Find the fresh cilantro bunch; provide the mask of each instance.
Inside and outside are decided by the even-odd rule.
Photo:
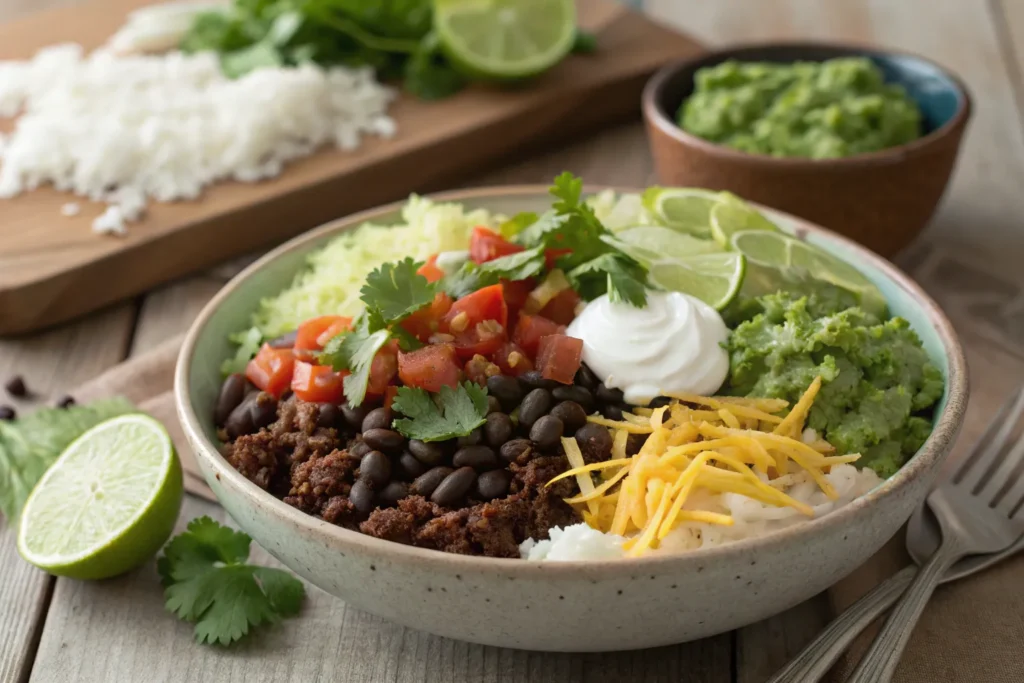
[[[298,614],[305,595],[303,583],[284,570],[246,564],[250,550],[251,538],[204,516],[190,521],[186,531],[172,539],[165,548],[157,566],[165,589],[165,607],[184,620],[195,623],[195,638],[200,643],[228,645],[248,634],[251,627],[274,622]]]
[[[355,322],[351,331],[340,334],[328,341],[318,359],[321,364],[330,365],[336,371],[348,370],[351,374],[344,378],[344,393],[349,404],[358,407],[364,400],[374,355],[391,339],[396,339],[403,350],[409,351],[421,346],[420,342],[398,325],[401,321],[432,302],[438,287],[416,272],[423,263],[407,258],[396,263],[386,263],[370,273],[360,291],[365,310]]]
[[[427,442],[446,440],[466,435],[485,423],[488,405],[486,390],[474,382],[467,381],[455,388],[443,386],[439,393],[433,395],[420,388],[399,387],[392,409],[408,418],[394,420],[393,427],[407,437]]]

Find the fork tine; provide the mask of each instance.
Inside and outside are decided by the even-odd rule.
[[[995,470],[978,495],[981,500],[987,502],[990,506],[995,504],[999,492],[1014,483],[1014,479],[1020,479],[1021,475],[1015,472],[1024,458],[1024,439],[1018,439],[998,462]]]
[[[1022,438],[1015,447],[1014,453],[1018,462],[1018,466],[1019,470],[1011,483],[996,506],[997,510],[1008,516],[1024,501],[1024,469],[1020,469],[1020,463],[1024,458],[1024,438]]]
[[[971,490],[976,488],[982,477],[1002,451],[1013,432],[1017,421],[1024,410],[1024,387],[1020,387],[1002,406],[987,428],[984,434],[973,449],[964,459],[953,476],[952,481]]]

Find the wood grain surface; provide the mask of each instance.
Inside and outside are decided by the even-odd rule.
[[[596,34],[602,48],[592,54],[571,56],[528,88],[511,90],[472,86],[453,97],[429,103],[402,94],[389,110],[400,131],[393,139],[367,138],[356,151],[325,150],[289,165],[279,178],[255,184],[225,183],[211,187],[199,201],[150,205],[146,216],[122,238],[92,235],[89,224],[103,209],[86,201],[78,217],[61,216],[60,207],[74,197],[46,187],[0,203],[0,335],[24,332],[67,319],[254,248],[266,247],[336,217],[419,192],[443,188],[500,159],[528,148],[580,136],[609,123],[636,116],[639,93],[647,76],[662,63],[699,52],[697,43],[609,0],[579,0],[582,24]],[[0,27],[0,59],[26,58],[42,46],[72,39],[90,48],[99,45],[118,27],[127,11],[149,0],[95,0],[89,4],[60,9]]]
[[[22,563],[0,521],[0,681],[244,681],[250,683],[277,681],[423,681],[468,682],[657,681],[716,683],[761,683],[831,616],[824,595],[769,620],[714,639],[650,651],[601,655],[553,655],[478,647],[409,631],[354,610],[314,589],[302,615],[255,637],[250,643],[228,651],[194,645],[189,627],[165,614],[152,565],[113,581],[90,583],[52,579]],[[1024,250],[1020,221],[1024,209],[1024,123],[1020,94],[1024,89],[1024,11],[1018,0],[905,0],[899,3],[803,0],[719,0],[714,3],[681,3],[676,0],[647,0],[651,14],[711,44],[800,36],[895,45],[922,53],[954,68],[967,80],[979,105],[948,199],[925,237],[898,259],[901,265],[924,285],[948,312],[966,345],[974,388],[962,447],[1013,386],[1024,381],[1024,271],[1000,264],[1016,261]],[[217,287],[248,261],[247,256],[145,294],[139,300],[48,332],[0,343],[0,379],[16,369],[44,394],[70,385],[187,327],[194,312]],[[566,168],[595,183],[642,185],[654,180],[642,128],[636,123],[606,131],[584,142],[515,161],[472,180],[474,184],[544,181]],[[53,0],[0,0],[0,20],[56,4]],[[190,498],[182,510],[181,522],[200,514],[222,515],[220,509]]]

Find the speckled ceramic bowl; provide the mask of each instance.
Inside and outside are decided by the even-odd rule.
[[[178,413],[208,484],[240,527],[297,574],[352,605],[407,626],[458,639],[496,646],[551,651],[604,651],[651,647],[697,639],[746,625],[787,609],[823,590],[861,564],[887,541],[922,501],[961,424],[967,400],[967,376],[963,354],[949,321],[916,284],[886,261],[840,236],[779,213],[770,214],[786,229],[853,262],[883,290],[894,313],[906,317],[921,336],[928,354],[946,374],[947,386],[930,439],[902,470],[864,497],[828,516],[766,536],[712,549],[631,560],[549,563],[453,555],[384,541],[331,525],[283,503],[242,477],[220,456],[211,415],[220,384],[219,365],[230,352],[227,334],[245,326],[259,299],[287,287],[309,253],[340,232],[369,220],[382,224],[399,220],[398,203],[336,221],[289,242],[256,262],[227,285],[203,310],[189,332],[177,364],[175,390]],[[438,197],[508,214],[548,208],[546,187],[475,189]]]

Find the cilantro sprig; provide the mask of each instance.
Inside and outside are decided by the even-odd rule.
[[[168,543],[157,565],[165,590],[165,607],[183,620],[195,623],[194,634],[199,643],[228,645],[247,635],[251,628],[298,614],[305,596],[303,583],[284,570],[247,564],[251,540],[249,536],[226,527],[206,516],[191,520],[186,530]]]
[[[439,393],[432,395],[421,388],[399,387],[391,409],[407,417],[393,421],[393,427],[408,438],[427,442],[447,440],[467,435],[485,423],[488,405],[486,390],[473,382],[467,381],[454,388],[443,386]]]
[[[456,271],[442,280],[440,285],[451,298],[457,299],[484,287],[496,284],[502,279],[514,281],[526,279],[538,275],[545,269],[545,259],[543,247],[536,247],[478,264],[472,261],[467,261]]]

